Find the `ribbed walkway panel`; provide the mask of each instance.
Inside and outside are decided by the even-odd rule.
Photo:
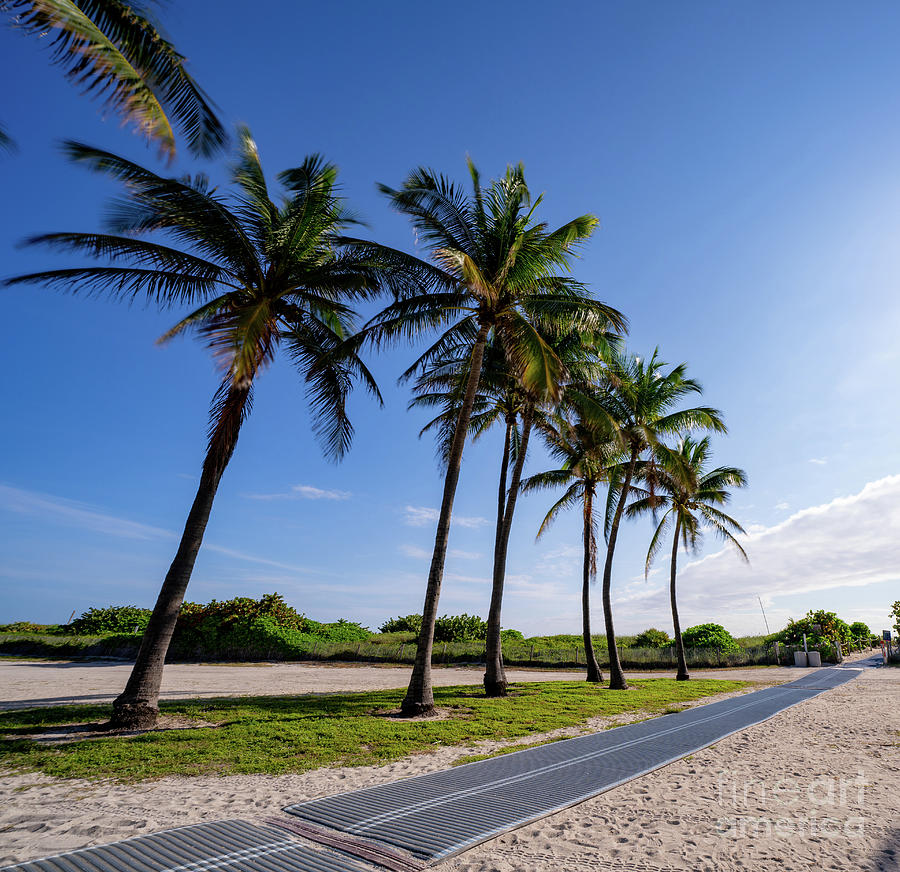
[[[125,872],[254,872],[364,872],[372,870],[328,851],[311,849],[286,836],[284,830],[257,826],[240,820],[231,820],[185,827],[97,847],[68,852],[56,856],[5,867],[0,872]]]
[[[797,681],[631,725],[503,755],[452,769],[290,806],[284,810],[314,825],[342,832],[348,837],[383,843],[422,860],[433,861],[450,856],[488,838],[577,803],[709,745],[730,734],[767,719],[789,707],[852,679],[859,673],[850,669],[819,669]]]

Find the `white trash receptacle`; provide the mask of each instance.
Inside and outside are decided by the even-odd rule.
[[[810,651],[807,655],[809,667],[821,667],[822,663],[821,659],[821,655],[819,651]]]
[[[795,667],[806,667],[809,665],[807,652],[801,651],[795,651],[794,656],[794,663]]]

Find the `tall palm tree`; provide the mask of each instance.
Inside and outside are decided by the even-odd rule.
[[[486,348],[480,385],[470,422],[470,431],[476,440],[495,424],[504,423],[504,439],[499,481],[491,596],[486,629],[486,669],[484,680],[486,696],[506,696],[507,684],[502,655],[501,619],[509,540],[529,442],[534,424],[545,419],[552,404],[524,387],[513,375],[493,334]],[[421,374],[415,386],[417,395],[410,406],[441,406],[443,412],[423,427],[423,431],[440,426],[440,445],[443,458],[447,452],[468,372],[468,359],[464,356],[438,361]],[[571,331],[558,336],[547,334],[543,337],[564,365],[563,388],[568,384],[588,384],[600,375],[604,356],[617,338],[601,332],[597,334]]]
[[[587,672],[586,681],[602,682],[602,674],[594,652],[590,618],[590,586],[596,575],[597,561],[597,516],[595,510],[597,487],[608,482],[610,469],[623,453],[621,436],[607,414],[598,410],[599,403],[576,401],[565,404],[555,416],[542,423],[541,429],[551,457],[561,462],[558,468],[531,476],[522,483],[522,490],[528,492],[540,489],[566,487],[565,491],[546,514],[537,535],[539,540],[563,509],[581,505],[583,523],[582,626]],[[581,399],[594,393],[585,390]]]
[[[494,332],[512,371],[525,388],[557,396],[562,363],[541,335],[541,329],[624,329],[624,318],[616,310],[592,299],[580,283],[557,272],[569,270],[574,248],[590,236],[598,220],[592,215],[580,216],[552,231],[533,217],[542,197],[532,200],[521,165],[508,168],[506,175],[484,187],[474,166],[469,160],[472,195],[426,167],[413,170],[400,189],[380,186],[397,210],[407,215],[445,280],[422,293],[402,294],[369,324],[370,335],[377,342],[400,337],[414,338],[427,329],[443,328],[443,334],[413,365],[420,368],[462,342],[469,344],[469,373],[449,453],[414,667],[402,710],[408,716],[432,712],[431,661],[434,629],[447,549],[452,511],[464,447],[489,335]]]
[[[227,137],[210,101],[185,68],[185,59],[170,42],[143,3],[118,0],[0,0],[0,13],[6,13],[12,27],[43,41],[50,49],[52,61],[64,68],[66,77],[89,94],[102,97],[105,105],[138,130],[168,158],[175,156],[176,144],[173,121],[179,125],[194,156],[209,156],[225,144]],[[9,139],[8,134],[0,128],[0,141]]]
[[[625,510],[629,517],[651,512],[658,521],[647,554],[645,569],[647,575],[669,528],[674,526],[670,568],[670,599],[678,664],[677,680],[689,680],[676,597],[677,550],[680,539],[686,550],[696,551],[705,527],[710,527],[720,538],[734,545],[745,562],[748,556],[734,534],[745,532],[741,524],[718,508],[730,502],[728,487],[745,487],[748,480],[744,471],[735,467],[720,467],[707,471],[706,466],[711,453],[709,436],[696,441],[685,436],[674,449],[660,444],[655,448],[653,462],[646,464],[638,475],[649,485],[647,489],[632,487],[633,502]]]
[[[625,442],[625,455],[614,476],[608,492],[606,519],[607,548],[602,583],[602,596],[610,665],[610,689],[627,689],[617,647],[611,605],[611,579],[613,560],[619,527],[629,495],[636,466],[643,452],[656,447],[663,436],[680,435],[695,429],[706,429],[725,433],[726,429],[719,412],[711,407],[675,408],[686,395],[703,392],[698,382],[685,376],[686,364],[681,364],[665,372],[666,364],[658,358],[658,350],[648,360],[628,355],[617,355],[609,362],[607,379],[609,390],[599,394],[596,401],[588,398],[600,414],[607,414],[614,420]]]
[[[507,483],[511,468],[517,483],[524,460],[523,443],[526,450],[530,428],[519,428],[518,420],[525,406],[525,393],[510,372],[502,349],[492,333],[486,346],[480,379],[469,424],[469,433],[476,441],[495,425],[502,423],[504,428],[502,456],[500,467],[494,550],[494,583],[487,624],[486,647],[488,665],[485,680],[487,696],[504,694],[492,692],[487,678],[494,660],[497,685],[505,691],[506,681],[500,644],[500,608],[496,606],[497,558],[503,540],[505,521],[512,492]],[[433,361],[419,375],[413,388],[415,395],[408,408],[438,408],[442,410],[421,429],[420,436],[430,430],[438,430],[438,454],[445,469],[469,374],[470,348],[464,344],[456,353]]]
[[[75,292],[131,299],[144,296],[167,309],[187,304],[194,309],[162,337],[162,341],[192,331],[208,346],[223,375],[212,403],[208,441],[199,487],[174,559],[165,578],[125,691],[114,702],[113,727],[146,727],[155,723],[164,660],[222,475],[235,448],[240,428],[250,411],[255,380],[282,347],[305,381],[313,428],[329,457],[339,459],[349,447],[353,431],[346,409],[346,399],[356,379],[380,399],[376,384],[356,352],[360,339],[353,336],[355,302],[373,297],[383,284],[397,281],[374,255],[378,246],[346,244],[341,235],[351,220],[336,192],[336,168],[315,155],[277,177],[286,193],[276,201],[270,193],[253,139],[245,128],[240,130],[237,158],[231,170],[233,197],[220,197],[203,178],[167,179],[123,158],[72,142],[66,148],[72,159],[124,184],[126,194],[111,211],[109,233],[52,233],[32,238],[29,243],[105,259],[109,264],[44,271],[7,280],[6,284],[36,283]],[[138,237],[155,231],[182,245],[178,248]]]

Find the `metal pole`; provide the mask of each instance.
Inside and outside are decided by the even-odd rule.
[[[766,628],[767,635],[770,635],[770,630],[765,613],[762,602],[761,598],[757,593],[757,596],[763,616]]]

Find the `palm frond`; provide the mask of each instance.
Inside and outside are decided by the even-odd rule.
[[[157,25],[133,3],[108,0],[5,0],[3,7],[12,14],[15,26],[32,36],[49,37],[48,43],[53,61],[63,67],[67,78],[87,93],[100,96],[111,109],[137,128],[169,158],[175,155],[176,143],[170,115],[185,133],[191,153],[208,158],[226,143],[227,137],[208,97],[187,72],[183,57],[164,36]]]

